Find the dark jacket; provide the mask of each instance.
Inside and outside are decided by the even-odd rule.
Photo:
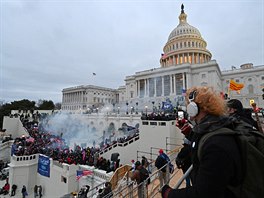
[[[192,164],[191,157],[191,145],[185,144],[184,143],[183,147],[178,154],[176,160],[176,164],[178,168],[183,169],[181,170],[185,173],[191,165]]]
[[[164,167],[160,170],[163,172],[166,172],[166,166],[165,165],[169,162],[161,155],[159,155],[156,160],[155,162],[155,166],[159,169],[162,167]]]
[[[201,153],[201,157],[199,162],[197,155],[197,151],[199,140],[203,134],[208,133],[214,132],[214,130],[225,127],[229,127],[229,118],[222,118],[211,116],[206,116],[199,125],[197,125],[193,128],[194,134],[192,146],[192,154],[193,170],[191,175],[192,181],[192,186],[188,188],[178,189],[174,189],[169,192],[168,197],[171,198],[175,197],[180,198],[233,198],[234,196],[227,188],[228,185],[235,185],[239,184],[239,180],[242,176],[242,168],[240,155],[239,151],[238,146],[235,141],[234,137],[228,136],[214,136],[205,142]]]
[[[230,115],[232,117],[238,120],[241,120],[249,124],[253,127],[254,127],[258,130],[259,130],[258,126],[257,121],[256,121],[253,119],[251,114],[253,113],[251,111],[247,109],[243,109],[242,111],[238,111]]]

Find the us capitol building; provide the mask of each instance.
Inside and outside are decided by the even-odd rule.
[[[229,97],[238,99],[243,103],[244,107],[250,107],[250,100],[254,100],[259,107],[264,107],[264,101],[262,98],[264,83],[264,65],[260,66],[254,66],[250,63],[244,64],[238,68],[232,67],[232,70],[222,71],[216,61],[211,59],[212,55],[207,48],[207,44],[198,29],[188,24],[187,19],[187,15],[184,11],[184,6],[182,5],[179,17],[179,24],[169,35],[168,40],[163,49],[163,53],[160,59],[160,67],[148,70],[136,72],[135,74],[125,77],[125,85],[115,89],[90,85],[85,85],[74,87],[66,88],[62,90],[62,110],[73,112],[84,111],[95,109],[99,110],[104,106],[110,107],[114,110],[132,111],[137,110],[152,110],[153,106],[160,108],[161,103],[169,98],[173,105],[184,105],[183,91],[193,86],[213,86],[218,92],[228,93],[229,82],[232,78],[236,83],[243,83],[244,87],[240,93],[233,91],[230,92]]]

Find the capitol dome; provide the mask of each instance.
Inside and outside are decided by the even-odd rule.
[[[161,59],[160,58],[161,67],[166,67],[174,65],[177,65],[185,63],[196,64],[205,63],[210,61],[212,56],[210,52],[206,48],[207,44],[205,40],[202,38],[201,34],[198,29],[192,26],[187,23],[187,16],[184,12],[184,7],[182,4],[181,9],[181,13],[179,17],[179,24],[170,34],[167,42],[163,49],[163,53]]]

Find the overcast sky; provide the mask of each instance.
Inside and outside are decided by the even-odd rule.
[[[1,0],[1,17],[0,86],[0,99],[9,102],[16,100],[27,99],[36,101],[40,99],[51,100],[55,102],[62,102],[62,89],[74,86],[90,84],[112,88],[116,88],[125,84],[124,80],[126,76],[132,75],[136,72],[159,67],[159,59],[170,33],[178,24],[181,4],[184,3],[188,23],[198,29],[207,43],[207,48],[212,54],[212,59],[216,60],[222,70],[230,69],[232,65],[238,67],[242,64],[250,62],[256,66],[264,64],[264,0],[249,0],[245,1],[239,0],[178,1],[154,0],[122,0],[118,1],[108,0],[17,0]]]

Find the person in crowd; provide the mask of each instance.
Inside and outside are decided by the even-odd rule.
[[[132,166],[131,171],[134,172],[135,170],[135,160],[133,158],[131,161],[132,165],[130,166]]]
[[[6,183],[5,184],[0,190],[0,194],[7,195],[8,194],[10,189],[10,185],[8,181],[8,179],[6,179]]]
[[[87,193],[89,192],[86,192],[86,187],[82,187],[79,192],[78,194],[78,198],[87,198]]]
[[[42,193],[42,186],[40,184],[38,187],[38,192],[39,198],[42,198],[43,194]]]
[[[13,184],[11,190],[11,196],[15,196],[17,187],[17,185]]]
[[[112,188],[112,186],[110,182],[106,182],[105,185],[104,189],[103,190],[102,194],[104,198],[108,198],[113,197]]]
[[[212,197],[219,198],[217,197],[233,198],[235,197],[229,188],[229,186],[234,186],[238,185],[239,179],[242,175],[242,165],[240,153],[234,137],[230,136],[213,136],[203,143],[203,151],[198,160],[197,152],[200,138],[207,133],[211,133],[215,130],[228,127],[230,124],[230,117],[225,116],[226,110],[225,102],[218,93],[210,87],[193,87],[187,91],[187,95],[186,99],[187,105],[187,111],[190,117],[190,119],[196,123],[192,130],[193,131],[192,144],[192,157],[193,169],[191,173],[192,186],[179,189],[173,189],[166,185],[162,188],[162,198],[171,198],[175,197],[179,198],[194,197],[199,197],[208,198]]]
[[[184,138],[183,146],[178,154],[176,158],[176,164],[179,169],[182,169],[183,173],[184,173],[188,170],[192,163],[191,160],[191,142],[186,138]],[[191,185],[190,176],[187,176],[185,180],[186,180],[186,187],[190,187]]]
[[[159,171],[160,188],[161,188],[168,182],[169,178],[168,162],[170,161],[169,157],[166,155],[162,149],[160,149],[159,152],[159,154],[155,162],[155,165]]]
[[[145,189],[143,184],[142,182],[143,178],[140,178],[143,176],[140,174],[141,168],[142,170],[142,166],[140,162],[141,161],[137,161],[135,164],[135,171],[132,173],[131,180],[135,180],[137,184],[138,194],[138,198],[144,198],[146,197],[146,193],[144,189]]]
[[[24,184],[21,191],[22,195],[22,198],[26,198],[26,196],[28,196],[27,190],[25,185]]]
[[[34,187],[34,198],[36,198],[38,195],[38,186],[36,184]]]
[[[147,169],[149,173],[151,173],[150,166],[150,164],[148,160],[145,156],[142,156],[141,163],[144,168]]]
[[[252,111],[248,109],[244,109],[242,103],[237,99],[232,99],[228,101],[227,102],[227,111],[229,115],[230,116],[235,118],[239,120],[241,120],[251,125],[257,129],[258,131],[258,125],[256,121],[252,118]]]

